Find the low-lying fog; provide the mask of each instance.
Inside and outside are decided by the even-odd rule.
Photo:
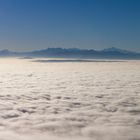
[[[82,60],[82,61],[77,60],[73,61],[48,60],[30,59],[2,58],[0,60],[0,140],[72,140],[70,139],[79,140],[140,140],[140,65],[140,61],[116,61],[112,60],[111,62],[107,60],[90,62]]]

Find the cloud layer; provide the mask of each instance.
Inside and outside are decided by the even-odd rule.
[[[108,63],[110,62],[78,63],[45,63],[29,62],[28,60],[2,59],[0,61],[0,91],[0,138],[6,140],[16,139],[25,140],[32,139],[36,140],[57,139],[69,139],[73,136],[73,139],[112,140],[132,140],[140,138],[139,129],[140,131],[140,79],[140,61],[116,62]]]

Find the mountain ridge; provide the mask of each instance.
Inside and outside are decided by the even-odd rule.
[[[60,47],[56,48],[49,48],[38,50],[23,52],[18,52],[10,51],[6,49],[2,50],[0,50],[0,56],[3,57],[17,56],[20,57],[24,56],[39,57],[59,57],[65,58],[63,57],[70,58],[104,58],[113,59],[111,58],[118,59],[140,59],[140,53],[136,52],[134,52],[113,47],[101,50],[88,49],[70,48],[63,48]]]

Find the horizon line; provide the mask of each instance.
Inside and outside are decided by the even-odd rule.
[[[127,49],[123,49],[116,47],[110,47],[102,49],[90,49],[86,48],[88,49],[83,48],[73,47],[69,48],[61,47],[45,47],[47,48],[38,49],[23,51],[17,51],[19,50],[15,51],[17,50],[5,49],[0,49],[0,51],[7,51],[12,52],[16,52],[20,53],[21,52],[22,53],[23,52],[27,53],[25,52],[29,52],[40,51],[50,49],[63,49],[67,50],[71,49],[84,50],[89,50],[98,51],[102,51],[112,49],[116,50],[114,49],[118,50],[122,51],[120,50],[125,51],[136,53],[140,53],[140,51],[135,51]]]

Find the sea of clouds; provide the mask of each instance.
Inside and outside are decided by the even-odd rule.
[[[40,63],[37,59],[37,61],[12,58],[12,59],[1,58],[0,61],[0,140],[60,140],[69,140],[71,139],[80,140],[139,140],[140,138],[140,71],[140,61],[136,61],[108,62],[101,61],[99,62],[78,62],[74,63],[70,61],[65,63],[59,62]]]

